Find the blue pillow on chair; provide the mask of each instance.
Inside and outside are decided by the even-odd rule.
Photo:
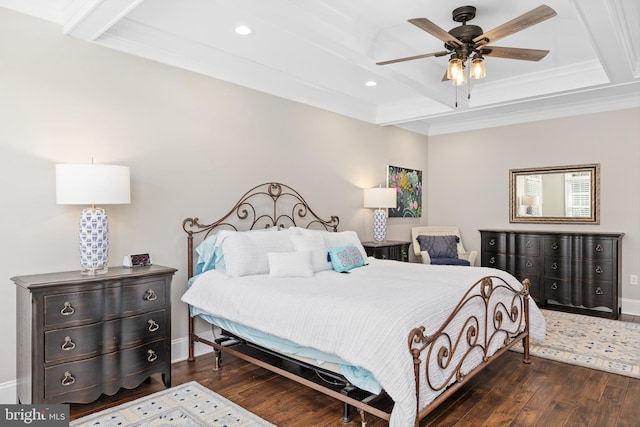
[[[434,236],[430,235],[420,235],[416,237],[420,246],[420,250],[428,252],[430,258],[441,258],[458,259],[457,244],[459,240],[459,237],[454,235]]]

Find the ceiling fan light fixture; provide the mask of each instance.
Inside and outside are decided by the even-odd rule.
[[[456,57],[452,57],[448,62],[447,73],[447,79],[454,81],[460,78],[459,76],[464,76],[464,65],[462,59]]]
[[[453,85],[456,86],[464,86],[467,82],[467,77],[463,69],[463,71],[458,74],[452,79],[451,80]]]
[[[473,79],[481,79],[486,77],[486,66],[484,58],[480,55],[476,55],[471,61],[470,72],[470,77]]]

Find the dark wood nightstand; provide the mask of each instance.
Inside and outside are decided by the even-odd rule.
[[[18,402],[24,404],[88,403],[94,401],[102,394],[113,395],[121,388],[134,388],[154,373],[161,373],[166,387],[171,385],[171,298],[170,285],[175,269],[156,265],[145,267],[124,268],[120,267],[110,268],[107,273],[94,276],[81,275],[79,271],[20,276],[11,279],[17,286],[17,386]]]
[[[386,240],[388,241],[376,242],[372,241],[366,242],[361,242],[368,256],[372,256],[379,259],[385,259],[409,262],[409,247],[412,242],[406,241],[396,241]]]

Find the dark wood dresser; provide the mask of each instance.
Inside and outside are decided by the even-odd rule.
[[[513,274],[518,280],[529,279],[531,283],[530,294],[540,307],[568,311],[616,319],[620,316],[621,282],[621,240],[623,233],[542,232],[536,231],[489,230],[481,230],[481,265],[501,269]]]
[[[107,273],[94,276],[81,275],[79,271],[13,277],[17,290],[17,383],[18,402],[25,404],[63,403],[87,403],[95,400],[102,394],[113,395],[121,388],[134,388],[154,373],[161,373],[165,385],[169,388],[171,381],[171,301],[170,284],[176,269],[155,265],[146,267],[124,268],[120,267],[110,268]]]
[[[368,242],[362,242],[364,248],[368,256],[372,256],[378,259],[385,259],[409,262],[409,247],[412,242],[404,241],[387,241],[377,242],[372,241]]]

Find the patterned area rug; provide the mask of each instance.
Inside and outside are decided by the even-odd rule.
[[[69,427],[79,427],[98,426],[102,427],[123,426],[197,426],[208,427],[212,426],[245,427],[276,427],[271,424],[194,381],[152,394],[136,400],[99,412],[92,414],[71,422]]]
[[[546,320],[546,337],[543,343],[531,341],[530,348],[531,355],[562,362],[604,371],[636,378],[640,378],[640,324],[549,310],[541,310]],[[524,352],[519,342],[512,350],[520,352]]]

